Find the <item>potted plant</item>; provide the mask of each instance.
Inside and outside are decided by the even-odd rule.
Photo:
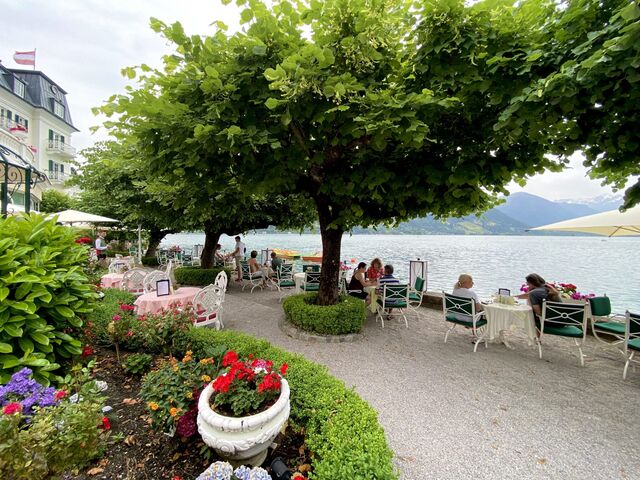
[[[279,432],[284,431],[290,410],[290,390],[287,382],[283,377],[288,366],[284,363],[278,371],[274,370],[272,360],[251,358],[241,361],[233,350],[224,355],[222,364],[225,369],[221,374],[205,387],[199,398],[197,422],[198,430],[206,444],[215,449],[220,456],[231,461],[256,466],[262,464],[266,457],[268,448]]]

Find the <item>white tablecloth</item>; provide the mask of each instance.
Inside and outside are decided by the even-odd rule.
[[[489,340],[503,340],[501,331],[512,331],[516,329],[523,329],[527,335],[530,344],[534,344],[536,337],[536,330],[533,313],[531,307],[527,305],[510,305],[494,303],[495,304],[484,305],[484,309],[487,321],[486,331],[485,334]]]
[[[295,295],[303,292],[302,288],[305,282],[305,275],[307,275],[303,272],[304,273],[295,273],[293,276],[294,281],[295,285],[294,291]]]

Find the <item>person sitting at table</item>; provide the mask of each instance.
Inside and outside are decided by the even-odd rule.
[[[365,287],[370,286],[375,286],[377,281],[369,281],[365,278],[366,262],[360,262],[357,267],[352,276],[348,286],[348,291],[349,295],[359,298],[368,300],[368,294],[364,290]]]
[[[381,260],[377,257],[372,260],[369,268],[366,273],[366,278],[370,281],[374,281],[383,276],[384,272]]]
[[[270,266],[271,270],[270,272],[270,276],[277,276],[277,273],[280,268],[283,264],[283,260],[277,257],[277,256],[276,252],[272,251],[270,255],[271,259]]]
[[[517,298],[527,298],[532,309],[536,325],[539,331],[541,326],[540,317],[542,313],[542,305],[544,300],[559,302],[561,301],[560,295],[557,289],[545,281],[539,274],[531,273],[524,278],[528,288],[528,291],[517,296]],[[555,322],[545,321],[546,326],[557,328],[567,326],[564,324],[559,324]]]
[[[218,243],[215,248],[214,257],[216,265],[217,264],[219,264],[224,265],[225,257],[221,252],[222,246],[222,245]]]
[[[250,255],[250,259],[249,259],[248,263],[252,277],[261,277],[263,274],[261,267],[258,262],[257,259],[258,252],[254,250],[252,250]]]
[[[458,280],[453,287],[452,295],[464,298],[474,299],[475,303],[475,311],[479,312],[483,310],[483,307],[479,300],[477,293],[471,289],[474,284],[472,276],[468,274],[460,274]],[[469,315],[456,314],[456,318],[460,320],[469,321],[470,319]]]

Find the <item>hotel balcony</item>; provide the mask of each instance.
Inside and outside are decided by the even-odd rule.
[[[59,184],[63,183],[72,176],[68,173],[55,170],[49,170],[47,171],[46,172],[47,176],[53,185],[54,184]]]
[[[34,148],[27,145],[13,134],[3,127],[0,130],[0,145],[4,146],[10,149],[18,155],[22,157],[23,160],[35,166],[36,164],[34,152]]]
[[[75,157],[76,153],[76,149],[70,145],[66,143],[62,142],[58,140],[48,140],[46,151],[49,153],[57,154],[71,158]]]
[[[17,138],[21,140],[25,140],[29,135],[28,127],[14,121],[5,117],[0,117],[0,128],[8,132]]]

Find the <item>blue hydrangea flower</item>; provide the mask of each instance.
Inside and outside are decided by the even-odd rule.
[[[231,476],[233,473],[233,467],[228,463],[219,461],[212,464],[203,472],[198,476],[196,480],[230,480]]]

